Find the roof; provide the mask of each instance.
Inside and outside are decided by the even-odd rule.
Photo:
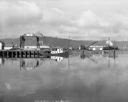
[[[106,45],[106,41],[99,41],[93,45],[91,46],[105,46]]]
[[[32,36],[30,37],[35,36],[35,34],[29,33],[22,35],[25,36]]]

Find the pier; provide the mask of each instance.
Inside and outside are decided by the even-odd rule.
[[[0,57],[3,58],[39,58],[40,56],[40,51],[38,50],[0,50]]]

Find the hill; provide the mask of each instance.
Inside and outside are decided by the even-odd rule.
[[[73,47],[75,48],[81,46],[79,45],[83,45],[87,46],[91,44],[91,43],[95,41],[93,40],[85,40],[87,41],[81,40],[75,40],[69,39],[71,40],[67,39],[53,37],[45,36],[44,37],[40,37],[39,40],[42,41],[43,41],[44,45],[49,45],[51,47],[60,47],[67,48],[68,46]],[[2,40],[5,44],[5,46],[12,46],[12,44],[17,44],[19,47],[20,42],[19,38],[13,39],[9,38],[7,39],[1,39],[1,42]],[[118,46],[120,49],[128,49],[128,41],[113,41],[114,45]],[[105,43],[104,39],[103,41],[97,41],[99,42],[95,44],[97,45],[104,45]]]

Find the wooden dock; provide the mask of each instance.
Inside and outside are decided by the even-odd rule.
[[[3,58],[39,58],[40,56],[40,51],[38,50],[0,50],[0,57]]]

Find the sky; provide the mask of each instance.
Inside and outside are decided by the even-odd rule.
[[[69,37],[73,39],[84,40],[103,40],[108,38],[109,37],[114,40],[128,40],[128,1],[126,0],[0,0],[0,38],[16,38],[23,34],[28,33],[32,33],[41,32],[43,35],[48,36],[60,37],[65,38]]]

